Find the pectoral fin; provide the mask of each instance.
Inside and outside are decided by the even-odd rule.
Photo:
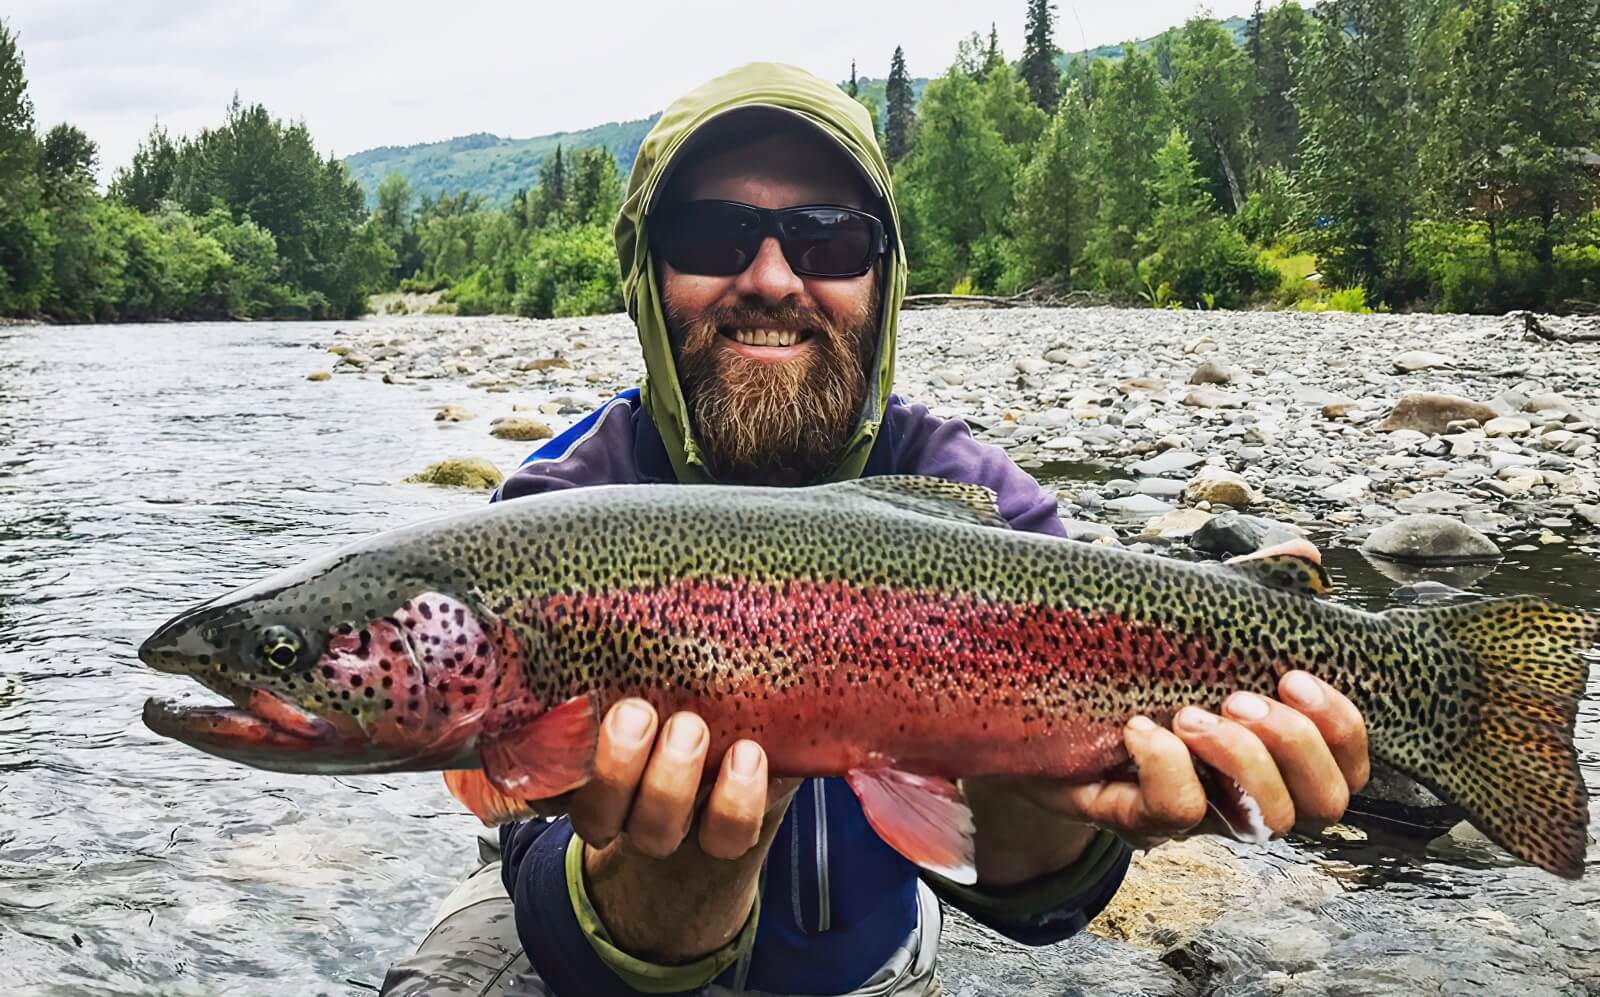
[[[480,750],[484,771],[493,787],[509,797],[519,800],[538,800],[555,796],[581,786],[591,778],[599,730],[599,722],[592,698],[581,695],[544,712],[522,726],[497,733],[481,745]]]
[[[948,780],[911,774],[887,767],[852,770],[846,780],[861,802],[867,820],[885,842],[914,863],[961,885],[976,883],[973,837],[974,827],[972,815],[954,784]]]

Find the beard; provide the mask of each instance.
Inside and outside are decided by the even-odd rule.
[[[726,483],[796,485],[816,482],[834,468],[842,457],[866,398],[870,365],[876,352],[879,314],[878,283],[875,277],[864,308],[836,325],[819,310],[790,305],[767,308],[744,306],[716,308],[694,316],[680,315],[668,300],[666,314],[677,352],[677,369],[696,438],[711,476]],[[774,363],[747,359],[721,341],[723,329],[767,329],[807,331],[809,347],[792,359]]]

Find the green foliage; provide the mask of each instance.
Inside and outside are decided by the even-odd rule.
[[[1291,94],[1295,84],[1294,67],[1302,57],[1311,27],[1311,16],[1294,0],[1283,0],[1265,13],[1258,2],[1246,46],[1251,71],[1250,92],[1252,111],[1247,132],[1257,169],[1275,167],[1291,169],[1297,165],[1300,140],[1299,116]]]
[[[1060,94],[1059,69],[1056,62],[1059,52],[1054,41],[1054,4],[1047,0],[1028,0],[1025,24],[1025,44],[1020,70],[1034,104],[1046,114],[1053,114]]]
[[[0,314],[31,314],[37,309],[48,284],[50,236],[36,173],[38,145],[33,129],[33,107],[27,93],[23,58],[15,36],[4,21],[0,21]]]
[[[129,167],[119,170],[113,179],[109,189],[110,196],[137,210],[147,213],[155,213],[163,199],[169,196],[176,178],[178,159],[178,147],[172,142],[164,129],[157,125],[139,146]]]
[[[893,56],[886,86],[886,111],[884,128],[886,143],[884,151],[890,164],[895,164],[905,157],[909,149],[915,118],[913,107],[913,93],[905,63],[903,49],[897,45]]]
[[[1332,291],[1330,296],[1300,301],[1295,308],[1298,312],[1343,312],[1357,314],[1373,314],[1373,309],[1367,306],[1365,289],[1359,286]]]
[[[1075,86],[1067,92],[1021,176],[1017,193],[1016,229],[1022,276],[1026,284],[1051,279],[1066,287],[1073,287],[1073,272],[1081,258],[1093,210],[1087,149],[1090,132],[1090,115],[1081,90]]]
[[[1085,249],[1096,285],[1132,297],[1141,289],[1138,268],[1141,253],[1141,234],[1150,227],[1154,206],[1152,191],[1155,180],[1156,154],[1169,134],[1170,118],[1167,96],[1161,86],[1154,57],[1127,47],[1121,61],[1096,63],[1092,68],[1093,102],[1090,107],[1089,171],[1094,178],[1095,217]]]
[[[1192,149],[1217,204],[1235,212],[1242,208],[1244,197],[1243,170],[1248,108],[1245,98],[1249,86],[1250,64],[1229,33],[1208,17],[1194,17],[1185,24],[1173,49],[1170,91],[1176,120],[1193,141]]]
[[[1267,168],[1260,176],[1235,218],[1240,232],[1250,240],[1260,245],[1272,245],[1292,231],[1300,213],[1293,179],[1286,169],[1275,165]]]
[[[561,231],[536,234],[517,268],[518,290],[513,307],[518,314],[533,317],[560,317],[619,311],[622,306],[619,268],[609,230],[597,225],[584,225]]]

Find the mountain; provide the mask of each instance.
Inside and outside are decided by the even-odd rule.
[[[644,119],[610,123],[575,132],[564,132],[524,139],[510,139],[483,132],[440,142],[372,148],[343,159],[367,194],[369,205],[374,203],[378,183],[392,172],[407,177],[414,193],[431,199],[442,193],[473,192],[492,204],[508,203],[517,191],[536,185],[541,162],[559,146],[567,150],[603,146],[610,151],[626,174],[644,138],[660,114]],[[1124,46],[1117,44],[1062,55],[1057,62],[1063,69],[1074,57],[1087,57],[1090,61],[1121,57]],[[885,79],[859,78],[860,93],[877,103],[882,121]],[[1248,18],[1234,17],[1219,21],[1242,45]],[[927,77],[912,80],[914,98],[919,100],[928,82]],[[1148,50],[1160,36],[1135,41],[1136,48]]]

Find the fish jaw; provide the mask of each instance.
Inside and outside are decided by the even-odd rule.
[[[319,653],[291,671],[272,675],[262,667],[224,659],[217,648],[227,645],[182,616],[165,626],[140,647],[140,657],[155,670],[187,675],[232,702],[229,706],[150,699],[144,708],[144,721],[151,730],[211,754],[254,767],[291,773],[351,774],[477,766],[476,746],[485,722],[493,719],[494,696],[500,684],[501,642],[508,638],[503,627],[485,628],[466,602],[435,592],[424,592],[384,616],[313,635]]]

